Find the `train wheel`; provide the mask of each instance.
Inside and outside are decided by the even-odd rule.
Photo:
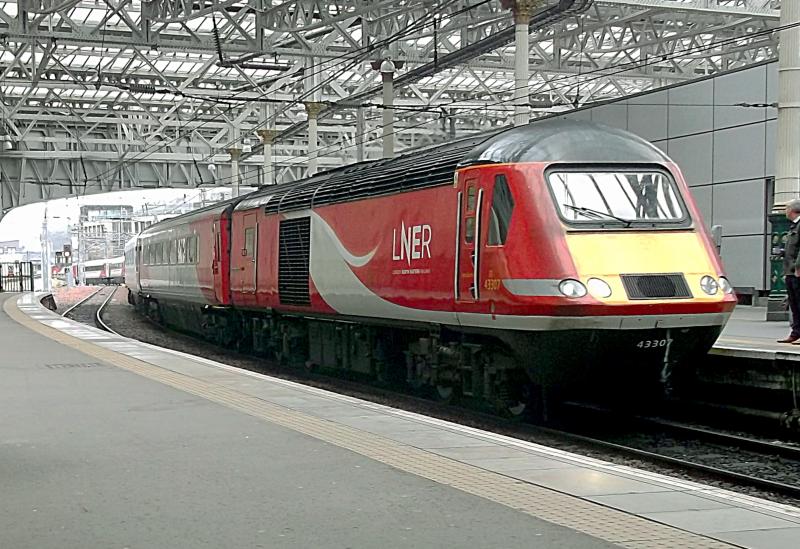
[[[507,383],[505,394],[499,400],[498,405],[500,414],[514,420],[533,419],[538,419],[541,407],[540,390],[528,380],[515,379],[516,376],[512,376]]]
[[[436,385],[435,392],[436,399],[441,402],[446,402],[448,403],[454,400],[456,394],[456,390],[452,384],[444,384],[440,383]]]

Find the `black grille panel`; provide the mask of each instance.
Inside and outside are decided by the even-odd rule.
[[[622,281],[629,299],[634,300],[663,299],[672,299],[691,298],[692,294],[688,287],[684,276],[679,273],[673,273],[671,274],[622,275],[621,276]]]
[[[279,299],[282,304],[299,305],[310,305],[309,276],[310,236],[310,217],[295,219],[281,220],[279,231],[279,273],[278,277]]]
[[[390,160],[379,160],[364,162],[320,173],[311,178],[292,183],[267,188],[262,192],[274,195],[264,207],[265,213],[296,211],[332,204],[444,185],[453,184],[454,173],[465,156],[479,144],[487,139],[488,135],[481,135],[406,154]]]

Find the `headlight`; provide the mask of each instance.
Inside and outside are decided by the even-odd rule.
[[[735,291],[734,290],[732,286],[728,280],[724,277],[720,277],[719,281],[719,285],[722,291],[726,294],[731,294]]]
[[[586,287],[579,281],[571,279],[567,279],[560,282],[559,286],[559,290],[564,296],[572,298],[579,298],[584,296],[588,293]]]
[[[701,290],[708,295],[715,295],[719,289],[719,285],[713,277],[706,275],[701,278],[700,282]]]
[[[587,282],[587,286],[588,290],[593,296],[603,298],[607,298],[611,296],[612,290],[610,286],[604,281],[600,279],[596,278],[590,278]]]

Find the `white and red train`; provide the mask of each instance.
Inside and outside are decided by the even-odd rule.
[[[243,346],[291,362],[344,370],[434,388],[443,396],[467,394],[517,411],[530,397],[532,387],[569,384],[605,372],[611,365],[632,364],[642,373],[657,375],[708,352],[737,301],[679,168],[660,150],[628,132],[581,122],[553,121],[460,140],[386,160],[367,162],[332,170],[298,182],[276,186],[153,225],[131,242],[126,253],[126,278],[131,301],[174,326],[223,344]]]

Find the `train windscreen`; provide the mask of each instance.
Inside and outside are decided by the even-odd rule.
[[[550,172],[547,177],[555,202],[563,219],[569,223],[619,226],[621,224],[627,227],[645,224],[649,226],[679,224],[688,220],[686,211],[675,183],[666,173],[659,171],[594,171],[560,170]]]

